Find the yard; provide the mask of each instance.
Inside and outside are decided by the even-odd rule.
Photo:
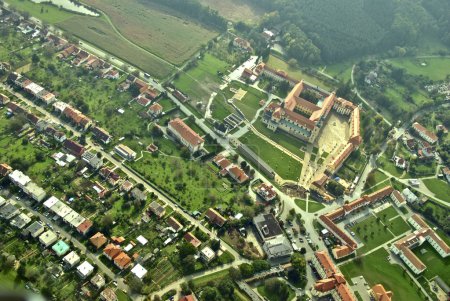
[[[294,159],[277,148],[253,133],[249,132],[239,139],[240,141],[245,144],[263,160],[272,167],[277,174],[283,179],[288,180],[298,181],[302,168],[302,164],[298,161]]]
[[[390,240],[394,237],[390,231],[389,232],[388,226],[381,221],[377,221],[377,218],[375,216],[371,216],[351,227],[351,231],[353,231],[361,240],[365,245],[357,250],[358,254],[363,254],[377,247]]]
[[[380,283],[388,290],[391,290],[397,300],[420,301],[424,299],[417,287],[399,265],[390,263],[387,259],[389,254],[385,249],[380,249],[366,256],[356,259],[349,263],[340,266],[340,269],[347,279],[348,279],[362,275],[367,281],[370,287]]]
[[[102,1],[92,0],[85,0],[86,3],[99,9],[106,14],[114,27],[127,39],[159,57],[176,65],[180,65],[191,57],[199,48],[217,35],[215,31],[208,29],[194,21],[174,14],[163,7],[148,2],[128,0],[106,0]]]
[[[229,100],[234,94],[233,92],[229,91],[231,87],[232,88],[237,90],[240,89],[244,90],[247,92],[244,97],[240,100],[235,100],[234,103],[242,112],[246,118],[250,121],[253,119],[256,114],[256,111],[262,107],[259,103],[262,100],[266,101],[268,96],[264,93],[246,85],[238,82],[232,82],[226,89],[224,92]]]
[[[450,203],[450,185],[446,181],[438,179],[423,179],[422,181],[429,190],[434,193],[436,197],[440,199],[449,203]]]
[[[427,266],[427,268],[424,273],[424,275],[429,281],[436,276],[438,276],[448,285],[450,285],[450,273],[448,272],[450,269],[450,257],[442,258],[430,244],[427,240],[422,246],[413,249],[414,254]]]

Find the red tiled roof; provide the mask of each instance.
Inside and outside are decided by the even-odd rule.
[[[213,208],[209,208],[206,212],[205,214],[207,218],[208,218],[210,222],[214,223],[220,227],[222,227],[225,223],[228,220],[225,218]]]
[[[181,301],[196,301],[196,298],[192,295],[187,295],[182,297],[178,300]]]
[[[153,113],[159,112],[163,110],[163,108],[159,103],[155,103],[153,104],[149,107],[149,111],[155,112]]]
[[[98,249],[99,248],[107,242],[107,239],[102,233],[98,232],[90,238],[90,242]]]
[[[314,254],[319,263],[324,271],[327,277],[327,278],[332,276],[333,274],[338,273],[338,271],[335,266],[331,259],[326,252],[327,251],[316,251]]]
[[[170,226],[176,231],[180,230],[183,226],[182,225],[178,220],[171,216],[167,219],[167,222],[169,225]]]
[[[183,236],[186,241],[191,244],[196,248],[197,248],[201,245],[201,241],[197,238],[190,232],[188,232]]]
[[[111,243],[104,248],[103,253],[106,256],[111,259],[113,259],[117,257],[122,251],[121,248]]]
[[[231,166],[233,167],[228,168],[228,171],[231,176],[240,183],[242,183],[248,180],[249,178],[246,174],[240,167],[236,166]]]
[[[121,269],[125,269],[126,268],[130,265],[131,261],[131,259],[126,253],[122,252],[113,259],[115,264]]]
[[[391,301],[393,294],[391,291],[386,291],[386,290],[382,284],[378,284],[373,287],[372,288],[372,294],[375,299],[375,301]]]
[[[431,140],[436,141],[438,140],[438,138],[434,133],[430,131],[420,124],[416,122],[411,126],[418,132],[420,132],[429,137]]]
[[[173,129],[175,131],[184,139],[191,145],[195,147],[203,143],[205,141],[204,140],[199,134],[194,131],[179,118],[175,118],[169,122],[169,124]]]
[[[93,226],[93,222],[87,219],[85,221],[80,224],[77,228],[77,230],[81,233],[85,233]]]

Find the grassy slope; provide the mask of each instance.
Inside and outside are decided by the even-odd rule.
[[[155,54],[175,64],[179,65],[188,59],[204,44],[218,34],[190,20],[184,19],[160,9],[149,3],[143,3],[139,1],[125,0],[83,0],[88,4],[98,8],[108,15],[116,28],[128,39]]]
[[[273,168],[278,175],[284,179],[289,180],[297,180],[301,172],[302,164],[298,161],[292,158],[286,154],[251,132],[249,132],[240,139],[242,143],[246,144],[249,148],[257,154],[263,160]]]
[[[403,274],[401,266],[395,265],[391,265],[387,260],[388,252],[383,249],[381,249],[366,256],[361,258],[361,263],[359,264],[354,261],[340,266],[340,269],[346,277],[348,279],[362,275],[365,277],[370,287],[376,284],[381,283],[388,290],[392,290],[397,300],[420,301],[424,299],[417,295],[417,287],[408,279],[408,275]]]
[[[248,23],[253,23],[259,20],[264,13],[261,9],[250,4],[243,0],[200,0],[200,3],[213,9],[218,11],[220,15],[221,15],[225,18],[235,22],[242,21]]]
[[[440,199],[442,200],[450,203],[450,185],[446,182],[442,180],[436,179],[424,179],[423,181],[426,187],[432,192]]]
[[[438,57],[436,58],[426,58],[422,59],[418,58],[403,58],[391,59],[390,61],[394,66],[406,69],[407,73],[414,75],[419,75],[428,76],[432,80],[444,80],[449,73],[448,70],[450,70],[450,58]],[[421,66],[422,62],[426,64],[426,66]]]

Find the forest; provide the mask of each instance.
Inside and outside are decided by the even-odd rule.
[[[289,56],[304,62],[316,63],[320,61],[331,62],[339,61],[347,58],[382,52],[398,47],[416,47],[423,41],[422,36],[431,36],[436,37],[443,43],[450,46],[450,1],[446,0],[342,0],[338,2],[334,0],[246,0],[254,5],[262,7],[268,11],[261,22],[260,27],[275,28],[280,30],[283,45]]]

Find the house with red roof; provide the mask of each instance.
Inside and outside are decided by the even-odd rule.
[[[205,215],[208,219],[210,223],[217,225],[215,226],[221,227],[226,223],[227,219],[214,209],[213,208],[209,208],[206,212]]]
[[[168,128],[169,132],[173,134],[177,139],[179,141],[185,146],[192,152],[196,152],[203,148],[204,143],[204,139],[197,133],[188,126],[181,118],[176,118],[171,120],[168,124]]]
[[[183,237],[185,240],[186,241],[191,244],[196,248],[197,248],[201,245],[201,241],[197,238],[191,232],[187,232]]]

